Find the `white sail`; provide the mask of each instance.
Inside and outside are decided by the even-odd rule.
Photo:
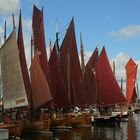
[[[28,104],[26,93],[23,80],[21,68],[18,49],[16,37],[16,31],[14,30],[10,35],[3,45],[0,50],[1,64],[1,70],[2,90],[4,106],[5,109],[17,107],[27,106]]]

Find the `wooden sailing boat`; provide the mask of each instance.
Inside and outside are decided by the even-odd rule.
[[[53,115],[52,113],[51,124],[51,128],[71,128],[71,126],[68,113],[69,109],[68,109],[70,106],[70,102],[67,95],[63,80],[60,66],[59,53],[57,50],[56,43],[55,44],[51,53],[50,59],[49,60],[49,64],[51,76],[51,82],[53,89],[52,95],[53,99],[54,107],[55,111]],[[56,79],[57,76],[57,81]]]
[[[132,104],[133,108],[135,103],[136,105],[137,97],[135,84],[136,80],[137,72],[138,65],[136,65],[136,63],[131,59],[133,58],[130,58],[125,67],[126,71],[126,76],[127,80],[126,87],[126,97],[127,105],[129,108]]]
[[[110,112],[110,115],[107,115],[108,113],[106,109],[110,107],[108,106],[114,106],[116,104],[121,104],[125,103],[125,98],[115,78],[114,73],[113,73],[106,53],[105,47],[103,47],[96,65],[96,77],[97,87],[98,103],[100,114],[100,115],[96,117],[95,115],[94,120],[93,122],[97,124],[108,123],[113,123],[118,121],[118,118],[120,122],[120,120],[116,115],[112,116]],[[104,110],[101,109],[104,108]]]
[[[31,75],[31,79],[32,95],[32,108],[34,111],[35,112],[43,106],[50,102],[52,99],[47,81],[45,77],[45,75],[41,68],[39,58],[38,53],[37,51],[32,61],[31,67],[30,69]],[[44,131],[49,129],[50,122],[49,118],[44,119],[40,117],[42,116],[41,115],[37,116],[36,117],[34,113],[33,116],[33,120],[31,122],[27,122],[24,129],[25,129],[26,132],[40,131]]]
[[[87,100],[86,87],[84,81],[84,80],[80,66],[78,54],[76,42],[74,24],[74,19],[72,19],[70,23],[69,27],[63,41],[61,45],[60,52],[60,62],[61,66],[62,74],[67,92],[69,98],[71,103],[72,107],[77,107],[75,106],[82,107],[86,107],[87,105]],[[71,125],[73,126],[85,124],[89,124],[90,122],[86,115],[82,115],[78,117],[74,117],[74,115],[76,114],[72,113],[71,121]]]
[[[16,29],[14,29],[2,46],[0,50],[1,66],[2,85],[3,101],[4,109],[16,108],[21,107],[28,106],[28,102],[26,94],[22,72],[20,62],[19,54],[16,37]],[[4,116],[4,121],[7,121],[0,125],[0,128],[8,128],[9,130],[10,135],[16,136],[20,136],[22,130],[23,124],[21,121],[19,121],[8,119],[8,121],[5,113]]]
[[[35,54],[33,59],[31,63],[30,74],[31,72],[31,83],[32,95],[31,97],[32,101],[31,108],[35,113],[34,112],[32,116],[33,120],[31,122],[27,122],[25,126],[25,131],[38,131],[49,130],[50,124],[50,120],[49,116],[44,118],[44,113],[43,111],[41,115],[40,108],[44,106],[49,107],[50,107],[49,103],[52,101],[52,97],[51,94],[48,80],[47,67],[48,66],[46,53],[45,42],[43,20],[43,12],[41,12],[38,8],[34,6],[33,15],[33,26],[34,44],[34,50]],[[37,116],[34,115],[37,114]]]
[[[97,90],[96,84],[96,80],[95,71],[96,65],[98,58],[98,48],[96,48],[93,53],[86,65],[85,67],[85,71],[84,75],[85,79],[88,92],[89,99],[88,97],[89,105],[92,106],[96,106],[98,103],[98,99],[96,90]]]

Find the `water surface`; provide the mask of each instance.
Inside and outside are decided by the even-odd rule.
[[[129,121],[121,122],[120,127],[118,126],[104,126],[96,127],[98,126],[93,126],[78,128],[74,128],[71,130],[67,130],[51,131],[53,132],[52,135],[28,135],[24,136],[23,140],[140,140],[140,114],[135,114],[135,115],[128,120]]]

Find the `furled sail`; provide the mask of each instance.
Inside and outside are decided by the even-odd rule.
[[[28,103],[25,88],[23,79],[21,67],[20,62],[18,47],[17,45],[16,32],[14,29],[13,31],[5,42],[0,50],[1,60],[2,83],[3,91],[3,95],[4,107],[5,109],[10,108],[26,106],[28,105]]]
[[[52,98],[49,88],[48,83],[45,77],[45,75],[40,65],[40,62],[37,50],[35,54],[35,55],[32,61],[31,68],[30,66],[31,79],[32,95],[32,105],[33,109],[37,109],[41,107],[42,106],[47,105],[52,99]]]
[[[95,71],[96,65],[98,58],[98,48],[96,48],[93,53],[86,65],[85,67],[85,71],[84,75],[87,88],[88,92],[88,97],[89,105],[98,104],[97,89],[96,80]]]
[[[28,72],[26,60],[25,55],[24,44],[23,40],[22,25],[21,12],[20,10],[19,24],[18,33],[18,37],[17,42],[19,51],[19,55],[21,67],[23,78],[24,83],[27,96],[29,104],[29,107],[31,107],[31,86]]]
[[[100,55],[96,65],[96,72],[97,88],[97,94],[98,92],[100,106],[106,106],[113,105],[117,103],[121,103],[120,104],[125,102],[125,98],[115,78],[115,76],[112,71],[108,58],[106,52],[105,47],[103,47],[103,48]]]
[[[51,79],[51,84],[53,88],[52,96],[53,96],[54,107],[57,108],[69,107],[70,106],[70,102],[68,97],[67,94],[63,79],[61,71],[59,56],[58,55],[56,45],[54,45],[53,50],[52,50],[49,62],[50,69]]]
[[[71,102],[73,106],[85,106],[87,103],[87,94],[86,92],[84,80],[80,66],[80,65],[77,48],[75,34],[74,24],[74,20],[73,18],[70,24],[64,39],[61,46],[60,51],[60,58],[62,73],[65,85],[67,87],[67,91],[71,90],[70,91],[70,95],[68,95],[70,98]],[[69,86],[68,86],[68,82],[70,82],[70,86]],[[69,89],[68,87],[69,87],[71,88]],[[68,78],[69,77],[71,78]]]
[[[133,58],[130,58],[125,67],[126,71],[127,82],[126,87],[126,100],[128,105],[129,105],[133,102],[134,102],[135,99],[137,95],[136,94],[135,85],[137,73],[137,66],[133,60],[131,59]]]

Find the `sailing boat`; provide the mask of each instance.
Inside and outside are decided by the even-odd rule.
[[[109,107],[114,106],[116,105],[114,104],[124,104],[125,102],[125,98],[115,78],[114,73],[113,73],[107,56],[106,51],[104,46],[103,48],[98,59],[96,66],[96,74],[95,72],[97,88],[98,101],[98,105],[100,113],[97,117],[95,115],[93,123],[100,124],[105,123],[116,122],[120,118],[117,118],[117,115],[112,116],[111,114],[109,115],[105,115],[109,113],[107,112],[106,112]],[[105,110],[102,110],[103,109]]]
[[[70,101],[73,108],[76,107],[86,107],[88,103],[85,83],[84,80],[80,66],[80,65],[77,48],[76,41],[74,25],[74,21],[73,17],[70,23],[70,24],[63,41],[60,48],[60,62],[61,66],[62,74],[67,92],[67,96],[68,96]],[[71,121],[71,125],[74,126],[76,125],[89,124],[91,120],[86,118],[87,116],[82,115],[78,117],[75,116],[74,111],[72,114]]]
[[[50,124],[50,120],[49,116],[46,118],[44,118],[44,112],[40,112],[40,109],[45,106],[46,107],[50,107],[51,101],[52,103],[52,98],[50,90],[49,83],[47,78],[47,74],[46,72],[47,70],[45,66],[47,66],[47,59],[45,46],[43,22],[43,13],[38,9],[34,6],[33,15],[33,25],[34,45],[35,48],[34,49],[35,54],[33,59],[31,63],[30,71],[31,77],[31,88],[32,92],[31,99],[31,108],[32,112],[35,112],[32,115],[33,120],[26,123],[25,128],[24,128],[26,132],[33,131],[40,131],[49,130]],[[40,22],[37,22],[38,21]],[[36,31],[38,32],[35,32]]]
[[[28,106],[28,102],[25,88],[23,78],[20,62],[19,54],[16,37],[16,29],[14,29],[2,46],[0,50],[1,66],[2,88],[3,100],[3,104],[5,111],[6,109],[15,108],[24,107]],[[19,122],[10,120],[8,121],[6,115],[5,113],[4,115],[4,121],[6,121],[8,122],[4,122],[1,126],[0,124],[0,128],[8,128],[9,130],[10,135],[16,136],[20,136],[23,125],[21,122]],[[17,122],[17,124],[15,123]]]
[[[98,48],[96,48],[88,61],[85,67],[85,71],[84,75],[86,83],[87,89],[88,89],[88,93],[89,99],[88,97],[89,102],[88,100],[90,106],[96,106],[98,103],[98,99],[96,93],[97,93],[96,90],[97,90],[96,83],[95,71],[96,65],[98,58]]]
[[[135,103],[136,105],[137,97],[135,84],[136,80],[137,72],[138,65],[136,65],[136,63],[131,59],[133,58],[130,58],[125,67],[126,71],[127,82],[126,85],[126,99],[127,105],[129,108],[132,104],[133,107]]]
[[[51,92],[55,94],[52,94],[54,105],[55,112],[54,113],[52,116],[51,123],[51,128],[71,128],[70,120],[68,119],[69,115],[66,114],[68,113],[70,106],[70,102],[68,98],[64,84],[64,82],[62,76],[60,65],[59,52],[57,51],[56,42],[51,53],[50,60],[49,58],[49,63],[51,78],[51,84],[53,88],[53,92]],[[56,79],[57,76],[57,81]]]

